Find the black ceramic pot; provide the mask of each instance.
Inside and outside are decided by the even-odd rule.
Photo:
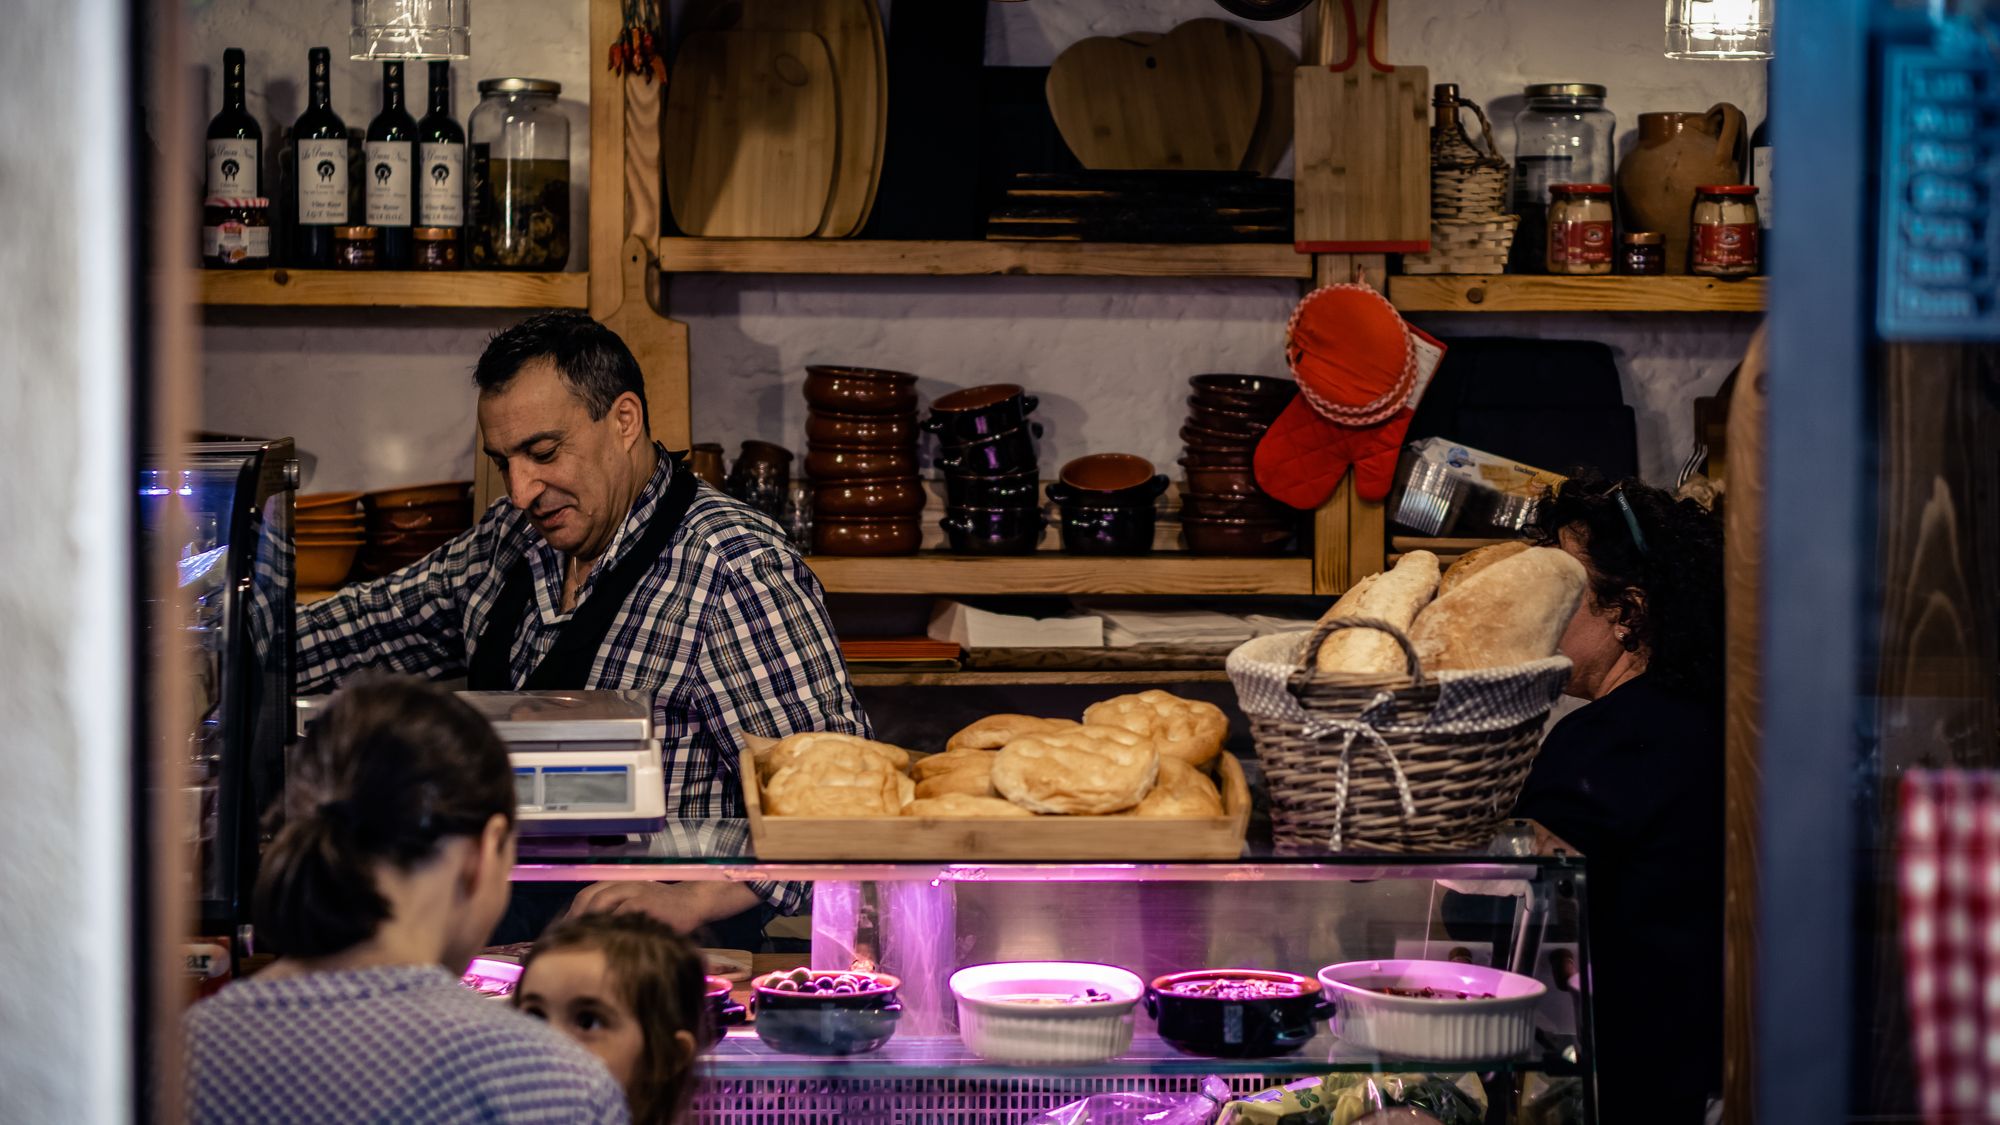
[[[1159,1037],[1177,1049],[1192,1055],[1222,1058],[1270,1057],[1295,1052],[1314,1037],[1320,1024],[1333,1014],[1317,980],[1288,973],[1230,969],[1187,972],[1155,978],[1144,999],[1147,1011],[1157,1021]],[[1242,992],[1256,991],[1260,985],[1292,994],[1266,997],[1230,995],[1226,991],[1233,983]],[[1181,989],[1213,987],[1220,983],[1226,994],[1217,996],[1187,994]]]
[[[940,469],[986,475],[1010,474],[1035,469],[1037,465],[1036,440],[1042,431],[1038,423],[1028,424],[969,441],[941,443],[937,465]]]
[[[1068,506],[1061,508],[1059,523],[1063,549],[1069,553],[1083,555],[1118,556],[1141,555],[1152,552],[1156,519],[1154,507],[1148,505],[1120,508],[1091,508]]]
[[[1039,508],[1034,506],[993,508],[952,506],[940,523],[947,534],[952,550],[956,553],[986,555],[1012,555],[1033,553],[1038,547],[1045,529],[1045,522]]]
[[[767,983],[785,974],[775,972],[757,980],[754,993],[755,1028],[760,1039],[774,1050],[785,1053],[824,1056],[845,1056],[877,1050],[892,1038],[903,1008],[896,993],[901,981],[886,974],[866,974],[876,981],[877,987],[858,992],[830,994],[780,991]]]
[[[1014,384],[991,384],[952,392],[933,401],[931,415],[923,424],[924,429],[949,442],[965,442],[1020,428],[1038,405],[1038,398]]]
[[[958,471],[948,471],[944,474],[947,503],[952,506],[982,508],[1026,507],[1039,505],[1039,472],[1033,468],[1012,473],[995,475],[982,475]]]
[[[725,1028],[746,1022],[747,1010],[743,1005],[734,1002],[731,995],[732,984],[724,978],[709,976],[705,978],[705,1024],[700,1030],[699,1037],[702,1049],[706,1049],[721,1041]]]
[[[1047,489],[1048,499],[1066,508],[1117,509],[1144,507],[1149,509],[1166,490],[1170,482],[1166,475],[1155,475],[1141,484],[1123,489],[1094,491],[1076,488],[1063,481],[1052,482]]]

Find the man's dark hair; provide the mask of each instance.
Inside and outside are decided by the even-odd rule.
[[[629,391],[638,397],[647,429],[651,428],[643,374],[633,354],[618,335],[580,310],[541,313],[495,335],[486,347],[475,368],[474,381],[482,394],[501,391],[528,362],[550,358],[566,386],[585,404],[592,420],[602,420],[618,397]]]

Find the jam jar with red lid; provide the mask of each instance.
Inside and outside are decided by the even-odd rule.
[[[1613,232],[1612,185],[1600,183],[1563,183],[1550,186],[1546,264],[1549,273],[1561,275],[1604,275],[1612,271],[1615,246]]]
[[[1760,228],[1756,186],[1743,184],[1697,186],[1691,213],[1691,234],[1689,242],[1689,269],[1692,274],[1725,278],[1748,277],[1758,273],[1760,266]]]
[[[267,268],[271,265],[269,199],[264,197],[227,198],[210,196],[204,202],[201,235],[203,265],[210,268]]]

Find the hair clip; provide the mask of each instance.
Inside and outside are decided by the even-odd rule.
[[[1624,494],[1621,486],[1613,490],[1611,494],[1621,510],[1635,547],[1642,556],[1650,556],[1650,551],[1633,508]]]

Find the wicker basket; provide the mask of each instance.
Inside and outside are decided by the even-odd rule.
[[[1568,678],[1570,662],[1561,657],[1508,668],[1443,673],[1427,679],[1408,637],[1393,625],[1372,619],[1350,618],[1324,622],[1311,633],[1278,634],[1246,642],[1230,655],[1228,668],[1251,727],[1272,796],[1275,842],[1281,854],[1314,854],[1352,849],[1426,853],[1461,851],[1481,847],[1494,839],[1515,803],[1540,743],[1546,717]],[[1405,653],[1409,675],[1393,679],[1322,674],[1314,666],[1319,645],[1333,632],[1349,628],[1373,628],[1392,636]]]
[[[1483,150],[1472,142],[1461,129],[1434,132],[1432,148],[1432,219],[1430,252],[1403,257],[1403,272],[1410,274],[1498,274],[1504,271],[1519,218],[1507,213],[1511,177],[1507,163],[1494,152],[1490,126],[1477,103],[1460,99],[1457,105],[1474,113],[1482,127]]]

